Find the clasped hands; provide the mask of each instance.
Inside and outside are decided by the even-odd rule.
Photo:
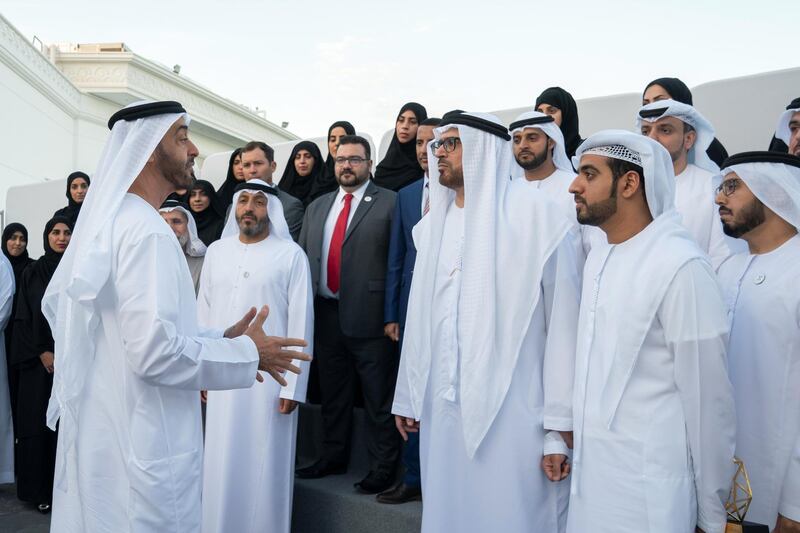
[[[311,356],[299,351],[287,349],[293,347],[304,347],[308,345],[303,339],[298,339],[268,336],[264,333],[263,326],[269,313],[269,308],[265,304],[258,313],[255,307],[251,308],[242,319],[227,329],[223,335],[227,338],[234,338],[245,335],[251,338],[257,347],[259,358],[258,370],[266,372],[282,386],[288,385],[283,375],[287,371],[298,375],[302,372],[292,361],[311,361]],[[257,373],[256,380],[263,383],[263,377]]]

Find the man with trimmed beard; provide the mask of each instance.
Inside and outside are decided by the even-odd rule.
[[[694,533],[696,528],[707,533],[719,533],[726,528],[726,501],[731,486],[736,419],[733,397],[726,366],[728,323],[723,300],[709,261],[684,226],[674,208],[675,181],[670,154],[655,140],[628,131],[608,130],[593,134],[581,144],[573,161],[579,172],[570,189],[574,193],[579,222],[600,227],[607,234],[608,246],[591,254],[586,261],[578,331],[573,408],[574,444],[568,533]]]
[[[772,145],[770,147],[770,151],[776,151],[787,152],[796,156],[800,156],[800,97],[793,99],[787,107],[785,111],[780,115]]]
[[[338,189],[316,198],[307,209],[299,242],[308,255],[315,298],[315,350],[319,373],[323,427],[323,450],[318,462],[296,470],[299,478],[316,478],[347,472],[356,380],[360,379],[367,422],[367,450],[370,461],[369,473],[354,486],[362,493],[375,494],[386,490],[393,482],[400,444],[390,410],[393,386],[397,369],[396,347],[384,333],[384,307],[389,238],[396,197],[395,192],[375,186],[369,178],[372,165],[369,142],[356,134],[341,137],[334,161]]]
[[[201,511],[202,437],[199,391],[250,387],[255,379],[263,380],[257,369],[268,372],[277,382],[284,383],[283,371],[300,372],[292,360],[310,357],[284,347],[305,345],[303,341],[265,336],[263,327],[268,311],[265,305],[257,315],[254,307],[232,326],[224,330],[201,330],[197,323],[195,294],[182,249],[157,211],[171,192],[189,186],[197,149],[189,137],[189,116],[178,102],[136,102],[113,114],[108,124],[111,131],[91,187],[81,209],[81,220],[45,292],[41,307],[51,327],[55,343],[53,388],[47,415],[48,427],[59,430],[51,532],[123,531],[184,532],[200,530]]]
[[[743,250],[741,244],[732,239],[726,239],[713,204],[714,177],[720,168],[708,156],[707,149],[714,138],[714,127],[693,106],[672,100],[659,100],[643,106],[637,115],[636,126],[638,131],[663,145],[671,157],[675,179],[675,208],[681,216],[682,222],[695,239],[699,246],[709,257],[715,270],[730,254]]]
[[[203,491],[203,533],[234,531],[244,533],[269,531],[285,533],[290,532],[297,418],[296,405],[305,401],[308,376],[308,364],[296,361],[303,374],[286,376],[287,385],[282,387],[276,382],[255,383],[251,388],[223,391],[209,391],[207,401]],[[271,302],[270,321],[264,326],[267,334],[302,338],[311,346],[313,335],[313,314],[310,274],[307,258],[300,247],[292,240],[275,187],[255,178],[236,187],[228,220],[220,238],[209,247],[198,297],[198,322],[202,327],[214,328],[227,323],[231,317],[244,312],[252,299]]]
[[[566,516],[569,464],[567,458],[571,441],[573,368],[580,283],[572,226],[562,211],[535,188],[511,189],[513,158],[508,131],[493,114],[456,112],[445,115],[429,149],[431,194],[430,211],[413,230],[418,249],[393,408],[400,432],[419,431],[423,499],[422,533],[499,531],[510,533],[563,531]]]
[[[722,180],[716,199],[725,234],[746,241],[750,252],[732,256],[719,268],[719,279],[725,292],[732,324],[728,353],[728,361],[737,409],[737,455],[746,465],[753,494],[747,517],[749,521],[765,524],[777,532],[800,531],[800,369],[800,293],[795,289],[800,273],[800,238],[797,234],[800,223],[800,157],[775,152],[746,152],[731,156],[723,163]]]

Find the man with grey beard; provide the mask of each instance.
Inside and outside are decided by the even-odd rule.
[[[297,428],[297,403],[305,401],[308,376],[308,362],[298,363],[303,375],[285,374],[287,384],[282,388],[278,382],[261,383],[235,391],[208,391],[207,403],[203,490],[202,533],[261,531],[290,532],[295,443]],[[198,324],[214,330],[255,296],[270,302],[270,322],[264,325],[268,331],[288,332],[310,344],[313,338],[313,309],[310,268],[304,252],[292,239],[276,189],[263,180],[253,179],[236,186],[231,211],[220,239],[209,246],[197,301]]]
[[[196,293],[198,292],[201,273],[206,252],[206,246],[199,237],[195,221],[184,204],[174,199],[167,199],[158,211],[173,231],[186,258]]]

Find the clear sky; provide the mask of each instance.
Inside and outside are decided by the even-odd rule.
[[[691,86],[717,79],[800,66],[797,55],[799,9],[797,0],[671,0],[667,2],[612,0],[541,2],[534,0],[359,1],[231,0],[222,3],[208,0],[140,0],[124,2],[116,0],[3,0],[0,12],[28,38],[36,36],[45,43],[125,42],[135,53],[168,66],[181,64],[181,74],[236,102],[266,110],[267,118],[274,122],[288,121],[290,130],[303,137],[322,136],[334,120],[347,120],[376,137],[393,127],[398,109],[409,100],[424,104],[432,116],[454,108],[482,111],[531,106],[541,89],[560,84],[578,98],[639,91],[654,77],[678,76]]]

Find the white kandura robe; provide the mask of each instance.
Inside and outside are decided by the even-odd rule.
[[[720,267],[719,275],[730,311],[732,323],[728,355],[729,367],[737,408],[737,456],[745,462],[753,493],[753,498],[747,517],[749,521],[775,527],[781,500],[794,502],[795,507],[800,507],[800,487],[791,488],[789,469],[795,447],[800,437],[800,295],[796,286],[800,276],[800,236],[795,236],[770,253],[756,255],[740,254],[733,256]]]
[[[626,317],[626,291],[631,291],[631,264],[638,264],[638,243],[647,231],[660,231],[649,227],[628,241],[591,254],[585,266],[575,376],[575,399],[573,406],[575,441],[568,529],[569,533],[694,533],[696,523],[710,532],[721,533],[726,519],[724,505],[734,471],[732,462],[735,416],[726,367],[727,328],[724,304],[711,268],[698,258],[681,265],[670,282],[632,366],[618,360],[619,354],[630,350],[617,335],[621,323],[636,322],[635,317]],[[610,423],[607,406],[620,399]]]
[[[607,245],[607,239],[605,233],[597,227],[579,224],[577,220],[577,212],[573,194],[569,192],[569,187],[576,177],[574,173],[565,171],[557,168],[551,175],[542,180],[529,181],[523,176],[514,180],[540,190],[546,194],[549,199],[559,206],[580,232],[580,258],[581,264],[593,246]]]
[[[203,533],[290,532],[298,410],[288,415],[278,413],[280,398],[305,402],[309,362],[302,362],[300,375],[286,373],[287,387],[282,387],[264,372],[265,381],[246,389],[209,392],[207,405],[203,492]],[[198,320],[201,325],[212,328],[231,323],[245,314],[255,301],[268,303],[270,311],[264,327],[268,335],[305,339],[308,344],[307,353],[313,350],[313,307],[309,265],[305,254],[295,242],[270,236],[259,243],[243,244],[237,235],[214,242],[208,249],[198,297]]]
[[[192,256],[188,254],[184,254],[188,266],[195,290],[196,295],[199,292],[200,280],[204,262],[205,256]]]
[[[463,240],[463,211],[451,204],[445,222],[438,264],[434,298],[432,364],[420,422],[420,452],[423,496],[425,504],[422,522],[422,533],[439,533],[444,531],[484,533],[488,531],[549,533],[563,531],[568,497],[568,480],[556,483],[547,480],[539,466],[544,449],[545,425],[552,429],[569,430],[572,426],[570,411],[570,386],[558,387],[563,377],[572,375],[574,345],[556,331],[575,332],[580,290],[573,244],[565,239],[545,264],[542,283],[542,295],[534,311],[506,397],[491,427],[473,457],[469,458],[465,444],[459,393],[460,375],[470,370],[462,368],[459,340],[466,332],[460,330],[457,312],[461,286],[461,244]],[[407,381],[399,378],[392,413],[413,417]],[[567,414],[561,419],[544,420],[546,400],[557,412]],[[406,375],[401,363],[400,375]],[[565,342],[573,347],[565,350]]]
[[[195,294],[185,257],[175,236],[156,210],[135,194],[126,194],[112,224],[112,265],[110,278],[95,301],[101,320],[95,334],[96,356],[88,373],[78,409],[75,447],[64,450],[64,428],[60,427],[56,469],[57,474],[68,463],[66,485],[60,489],[58,476],[53,498],[51,532],[199,532],[201,511],[202,442],[199,390],[249,387],[254,381],[258,363],[257,349],[250,338],[222,339],[222,331],[202,332],[198,329]]]
[[[684,171],[676,176],[675,201],[675,208],[681,216],[682,223],[694,238],[701,250],[709,256],[713,268],[717,269],[724,260],[731,255],[746,250],[741,241],[725,237],[716,204],[714,203],[715,195],[714,174],[693,164],[688,164]]]
[[[5,328],[11,318],[11,312],[15,290],[15,282],[13,270],[7,258],[3,254],[0,258],[0,483],[14,483],[14,436],[12,424],[12,418],[7,371],[4,335]]]

